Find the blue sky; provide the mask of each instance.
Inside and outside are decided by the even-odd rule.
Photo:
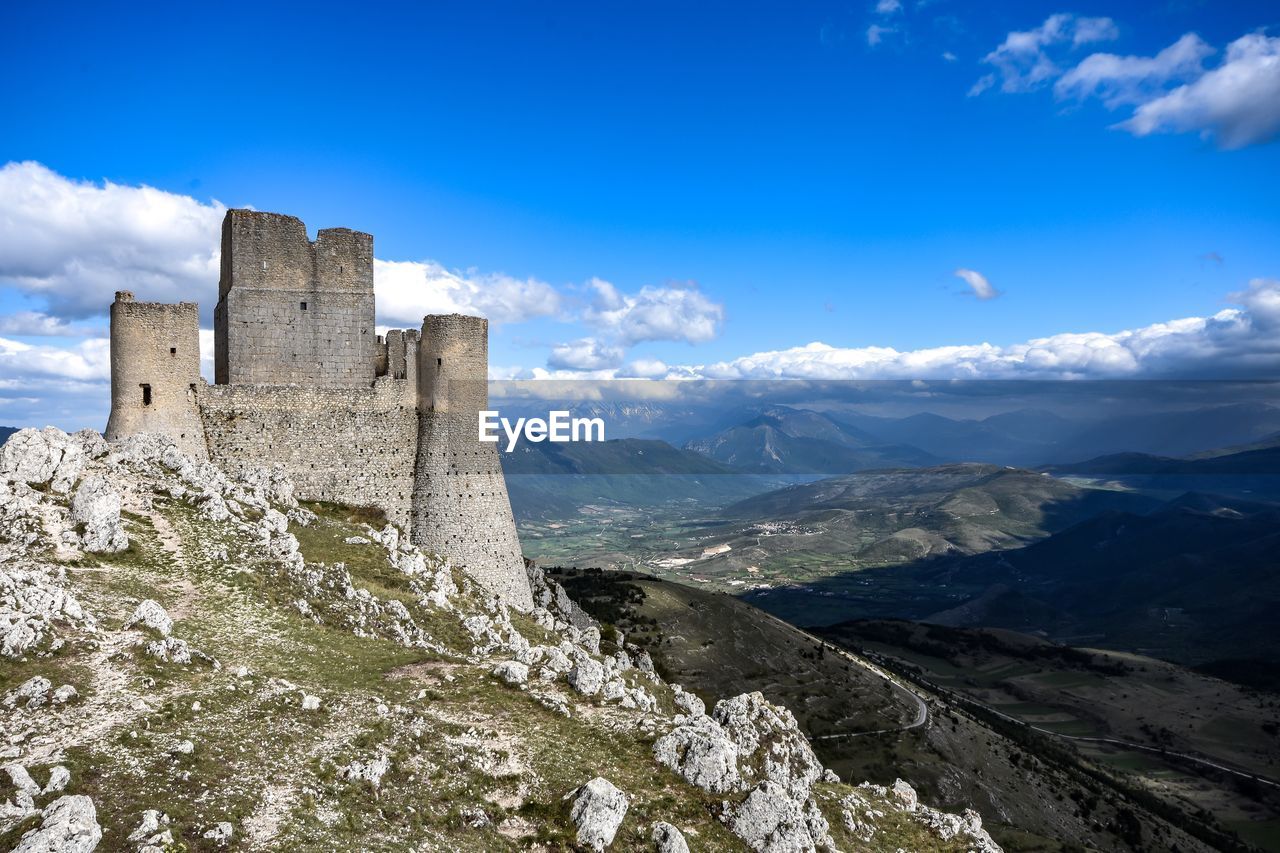
[[[999,349],[1062,333],[1112,334],[1234,309],[1251,322],[1250,369],[1280,367],[1280,353],[1254,346],[1280,312],[1280,208],[1275,203],[1280,167],[1280,7],[1273,3],[962,3],[957,0],[871,0],[857,3],[657,3],[260,4],[120,6],[59,2],[11,7],[0,41],[0,164],[32,161],[71,186],[152,187],[211,211],[213,202],[298,214],[313,229],[341,225],[373,232],[380,260],[433,264],[418,276],[454,274],[471,283],[454,296],[494,316],[493,282],[507,282],[512,306],[494,330],[491,361],[508,372],[574,368],[648,372],[725,365],[746,376],[739,360],[818,343],[838,351],[877,347],[903,352],[987,343]],[[10,347],[63,348],[81,357],[102,323],[112,275],[143,292],[166,269],[111,250],[137,237],[83,226],[29,258],[31,239],[0,241],[0,315]],[[97,418],[103,411],[102,375],[54,356],[35,369],[0,353],[1,420]],[[0,217],[25,216],[56,229],[53,195],[23,191],[33,172],[10,172]],[[75,281],[77,246],[102,240],[89,283]],[[207,299],[213,288],[188,268],[174,289]],[[76,382],[76,401],[32,390],[64,379]],[[976,271],[998,296],[977,299],[960,270]],[[1213,72],[1231,62],[1250,73],[1232,90]],[[418,309],[407,268],[398,295],[405,315]],[[1190,34],[1189,60],[1159,53]],[[1150,60],[1147,64],[1084,62],[1095,54]],[[114,209],[79,191],[80,201],[109,219]],[[1115,128],[1144,108],[1153,124]],[[862,355],[830,369],[860,369]]]

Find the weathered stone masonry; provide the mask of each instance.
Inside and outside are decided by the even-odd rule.
[[[371,236],[345,229],[322,230],[312,243],[301,220],[276,214],[231,210],[224,219],[219,302],[215,312],[215,385],[200,378],[198,317],[196,304],[140,303],[121,291],[112,307],[112,410],[106,433],[109,441],[143,431],[167,434],[188,452],[234,472],[265,464],[281,465],[293,477],[300,498],[378,507],[409,532],[416,545],[454,560],[514,606],[528,610],[532,600],[496,447],[477,441],[477,412],[487,405],[487,320],[457,315],[425,316],[422,330],[393,330],[380,337],[374,331]]]

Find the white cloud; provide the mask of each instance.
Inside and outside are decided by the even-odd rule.
[[[549,367],[553,369],[582,370],[595,370],[616,368],[623,362],[624,352],[621,348],[603,343],[593,338],[588,337],[583,339],[555,345],[547,362]]]
[[[980,300],[985,301],[994,299],[1001,295],[1001,292],[994,288],[986,277],[980,273],[971,269],[959,268],[953,274],[966,282],[971,289],[972,295]]]
[[[1270,37],[1260,32],[1248,34],[1228,44],[1221,65],[1207,71],[1203,62],[1217,51],[1192,32],[1150,57],[1095,52],[1064,72],[1049,52],[1049,47],[1084,44],[1117,38],[1115,23],[1106,18],[1080,18],[1060,13],[1049,17],[1040,27],[1030,31],[1009,33],[1004,42],[982,60],[996,70],[977,79],[967,94],[975,97],[999,83],[1001,92],[1018,93],[1037,90],[1055,78],[1054,91],[1059,100],[1099,97],[1108,109],[1134,105],[1133,116],[1113,126],[1141,137],[1160,132],[1190,132],[1215,139],[1221,148],[1232,149],[1268,142],[1280,135],[1280,37]]]
[[[879,24],[871,24],[866,31],[866,40],[868,45],[874,47],[880,44],[885,36],[893,33],[897,31],[896,27],[877,25]]]
[[[596,278],[587,283],[595,295],[582,317],[583,321],[608,333],[626,346],[646,341],[684,341],[694,345],[716,338],[724,318],[723,306],[710,300],[695,285],[662,287],[645,286],[637,294],[623,294],[609,282]]]
[[[7,315],[0,315],[0,335],[8,335],[38,337],[83,337],[86,333],[85,329],[71,325],[61,318],[52,316],[43,312],[27,311],[18,311]]]
[[[1280,281],[1260,278],[1251,280],[1247,289],[1228,295],[1231,301],[1242,306],[1248,313],[1251,325],[1255,329],[1263,332],[1280,331]]]
[[[758,353],[715,364],[671,368],[671,375],[724,379],[930,379],[1219,377],[1237,375],[1274,375],[1280,362],[1280,280],[1255,279],[1246,290],[1229,297],[1242,307],[1225,309],[1212,316],[1187,318],[1114,333],[1064,333],[1003,347],[987,343],[937,347],[905,352],[886,347],[844,348],[816,342],[794,348]]]
[[[617,378],[635,378],[658,379],[666,377],[670,370],[666,363],[657,359],[647,359],[641,358],[628,363],[617,373]]]
[[[1119,31],[1112,19],[1105,17],[1084,17],[1075,19],[1072,35],[1072,42],[1074,46],[1098,42],[1116,40],[1119,36]]]
[[[45,298],[54,314],[69,319],[101,314],[119,288],[133,290],[140,298],[162,301],[199,300],[207,303],[215,295],[218,272],[218,237],[225,207],[217,202],[206,204],[192,198],[148,187],[72,181],[35,162],[10,162],[0,172],[0,280]]]
[[[561,306],[561,296],[551,285],[533,278],[519,279],[500,273],[482,273],[475,270],[457,271],[448,269],[433,261],[400,262],[375,260],[374,270],[377,317],[381,323],[411,327],[421,326],[423,315],[437,313],[457,313],[488,317],[494,323],[515,323],[557,313]]]
[[[0,375],[7,380],[31,383],[33,391],[38,383],[50,378],[83,381],[110,381],[109,340],[105,337],[88,339],[72,347],[58,347],[46,345],[33,345],[0,337]]]
[[[877,13],[884,15],[889,15],[902,11],[902,5],[901,0],[878,0],[875,9]]]
[[[941,54],[941,58],[948,62],[955,62],[958,58],[956,54],[950,51],[945,51]]]
[[[983,76],[970,90],[970,96],[980,94],[1000,80],[1001,91],[1008,93],[1028,92],[1038,88],[1059,75],[1061,71],[1046,49],[1052,46],[1070,44],[1074,46],[1116,38],[1119,34],[1112,19],[1079,17],[1070,14],[1060,13],[1049,16],[1038,28],[1027,31],[1016,31],[1008,33],[1004,42],[983,58],[982,62],[995,68],[997,72]]]
[[[1206,137],[1213,136],[1223,148],[1233,149],[1270,141],[1280,135],[1280,38],[1254,33],[1235,40],[1228,46],[1224,63],[1197,79],[1140,105],[1132,117],[1117,126],[1139,136],[1160,132],[1197,132]]]
[[[1106,53],[1096,53],[1089,56],[1059,79],[1053,88],[1057,97],[1082,99],[1097,94],[1109,108],[1148,100],[1155,90],[1174,80],[1192,79],[1203,74],[1203,60],[1213,54],[1215,50],[1196,35],[1188,33],[1153,57],[1123,56]]]

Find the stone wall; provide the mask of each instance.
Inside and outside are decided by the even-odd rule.
[[[195,303],[168,304],[135,302],[131,293],[121,290],[111,306],[110,319],[112,408],[105,435],[109,441],[142,432],[153,432],[167,435],[185,452],[197,458],[206,458],[205,438],[196,405],[197,392],[201,384],[198,308]]]
[[[212,385],[202,390],[199,402],[211,460],[231,473],[262,465],[280,465],[290,474],[300,498],[382,508],[390,520],[405,529],[409,526],[418,424],[413,389],[406,381],[383,377],[367,389],[335,389],[298,386],[262,386]]]
[[[373,248],[371,235],[345,229],[322,229],[313,243],[308,239],[305,225],[296,217],[242,210],[230,210],[224,220],[219,301],[215,309],[215,381],[219,384],[304,384],[327,387],[359,387],[373,384],[379,347],[374,327]]]

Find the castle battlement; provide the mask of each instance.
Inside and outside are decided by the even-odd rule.
[[[198,305],[136,302],[132,293],[120,290],[111,308],[112,409],[105,436],[111,441],[144,431],[165,434],[191,455],[212,460],[231,473],[276,464],[289,472],[300,498],[380,508],[422,548],[452,559],[515,607],[530,609],[532,599],[496,447],[478,441],[478,412],[487,406],[488,328],[485,318],[455,315],[426,315],[421,330],[374,331],[373,236],[344,228],[326,229],[309,241],[304,223],[293,216],[233,209],[224,217],[219,298],[214,317],[215,383],[209,386],[200,376]]]

